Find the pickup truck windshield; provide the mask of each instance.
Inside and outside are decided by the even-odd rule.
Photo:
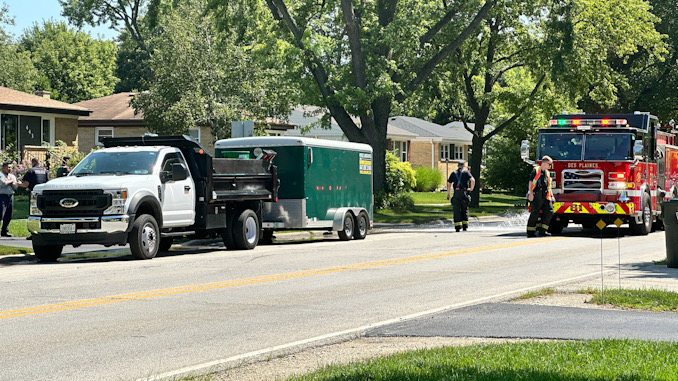
[[[626,133],[597,133],[568,132],[564,133],[544,133],[539,136],[539,157],[546,155],[550,156],[553,160],[601,160],[605,161],[624,160],[633,160],[633,135]]]
[[[107,175],[111,174],[118,175],[144,175],[152,173],[154,164],[155,164],[158,156],[158,152],[148,151],[126,152],[112,152],[98,151],[90,154],[74,168],[70,175],[78,176],[97,175]]]

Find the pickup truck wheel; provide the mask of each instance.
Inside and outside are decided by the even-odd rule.
[[[235,242],[237,248],[249,250],[255,248],[259,240],[259,234],[260,230],[259,223],[256,213],[248,209],[243,211],[234,223],[233,235]]]
[[[39,245],[33,244],[33,249],[36,256],[40,262],[56,262],[61,255],[64,246],[58,245]]]
[[[158,251],[160,244],[160,237],[158,225],[154,217],[150,215],[144,214],[134,221],[133,227],[130,233],[129,242],[131,251],[134,258],[139,259],[150,259],[154,258]]]
[[[228,249],[236,249],[236,246],[234,238],[234,227],[235,215],[238,213],[236,212],[228,215],[226,222],[227,224],[225,229],[221,229],[220,233],[225,247]]]
[[[173,237],[161,237],[160,240],[158,252],[168,252],[171,247],[173,243]]]
[[[338,235],[341,241],[348,241],[353,237],[354,229],[354,221],[352,216],[349,212],[344,217],[343,225],[342,230],[338,231]]]
[[[368,227],[368,219],[366,213],[360,213],[356,218],[355,222],[355,226],[354,239],[361,240],[366,238]]]

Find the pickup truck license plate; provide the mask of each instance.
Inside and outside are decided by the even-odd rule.
[[[66,224],[61,224],[60,227],[60,234],[74,234],[76,231],[76,224],[74,223],[70,223]]]

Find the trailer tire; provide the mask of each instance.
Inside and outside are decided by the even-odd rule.
[[[642,222],[639,224],[634,221],[636,220],[632,218],[630,221],[630,226],[632,234],[637,235],[647,235],[651,232],[653,223],[652,218],[652,211],[650,201],[650,197],[648,193],[644,192],[642,196],[641,202]]]
[[[353,235],[354,239],[360,240],[365,239],[367,235],[368,225],[368,220],[367,216],[363,211],[355,218],[355,231]]]
[[[63,245],[39,245],[33,244],[34,255],[38,258],[39,262],[47,263],[52,262],[56,262],[61,255],[63,249]]]
[[[158,252],[165,252],[169,251],[173,243],[173,237],[161,237],[160,240]]]
[[[236,249],[249,250],[255,248],[259,240],[259,235],[260,229],[258,217],[254,211],[248,209],[243,211],[234,223],[233,235],[235,242]]]
[[[158,251],[160,244],[160,237],[158,225],[154,217],[145,213],[135,220],[129,238],[130,249],[133,257],[141,260],[154,258]]]
[[[353,216],[349,213],[344,214],[344,218],[342,226],[342,230],[339,230],[338,233],[339,239],[343,241],[348,241],[353,237],[354,233],[354,221]]]

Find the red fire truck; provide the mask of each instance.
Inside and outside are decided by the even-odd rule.
[[[660,131],[658,118],[642,111],[633,114],[576,114],[554,115],[547,127],[539,130],[537,160],[547,154],[555,161],[551,174],[553,192],[556,199],[553,217],[550,224],[550,233],[558,234],[570,223],[581,224],[585,228],[593,228],[601,219],[608,225],[619,219],[628,224],[633,234],[645,235],[661,224],[659,203],[663,200],[678,196],[678,150],[673,133]],[[529,159],[529,142],[523,141],[520,154],[527,163],[536,164]]]

